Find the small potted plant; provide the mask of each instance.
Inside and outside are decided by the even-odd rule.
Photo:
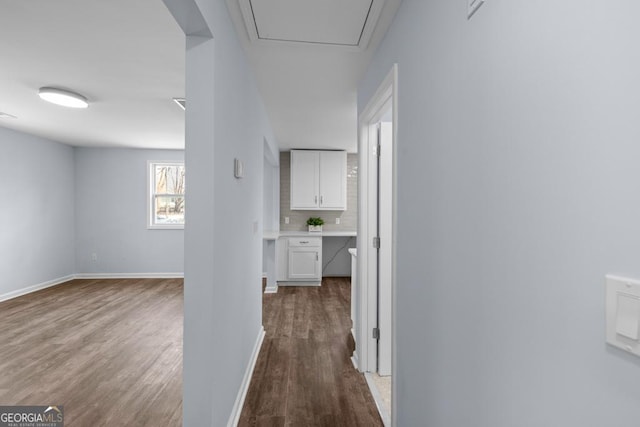
[[[309,232],[321,232],[322,230],[322,226],[325,222],[319,217],[310,217],[307,221],[308,228]]]

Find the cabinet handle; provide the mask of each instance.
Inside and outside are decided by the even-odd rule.
[[[316,253],[316,261],[319,261],[319,255],[320,254]]]
[[[323,202],[323,196],[320,196],[320,203],[322,206]]]
[[[301,244],[307,244],[310,242],[308,241],[300,241]]]
[[[318,198],[317,194],[314,198],[314,203],[317,204],[318,202]]]

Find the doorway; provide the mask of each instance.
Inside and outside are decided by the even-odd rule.
[[[356,366],[366,377],[386,426],[394,425],[395,387],[394,377],[395,343],[394,323],[395,309],[395,245],[394,241],[396,196],[395,163],[397,124],[397,66],[394,67],[360,116],[359,177],[358,275],[356,298],[356,348],[353,359]]]

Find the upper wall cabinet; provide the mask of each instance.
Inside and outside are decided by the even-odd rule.
[[[347,155],[345,151],[325,151],[291,150],[291,210],[346,210],[347,188]]]

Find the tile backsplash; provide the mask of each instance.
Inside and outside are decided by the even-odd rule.
[[[290,208],[290,152],[280,152],[280,231],[298,231],[307,229],[306,221],[310,217],[321,217],[325,222],[323,229],[325,231],[357,231],[357,210],[358,206],[357,197],[358,154],[347,154],[347,210],[343,211],[324,211],[296,210],[292,211]],[[291,223],[285,224],[284,217],[289,217]],[[340,225],[335,224],[336,218],[340,218]]]

